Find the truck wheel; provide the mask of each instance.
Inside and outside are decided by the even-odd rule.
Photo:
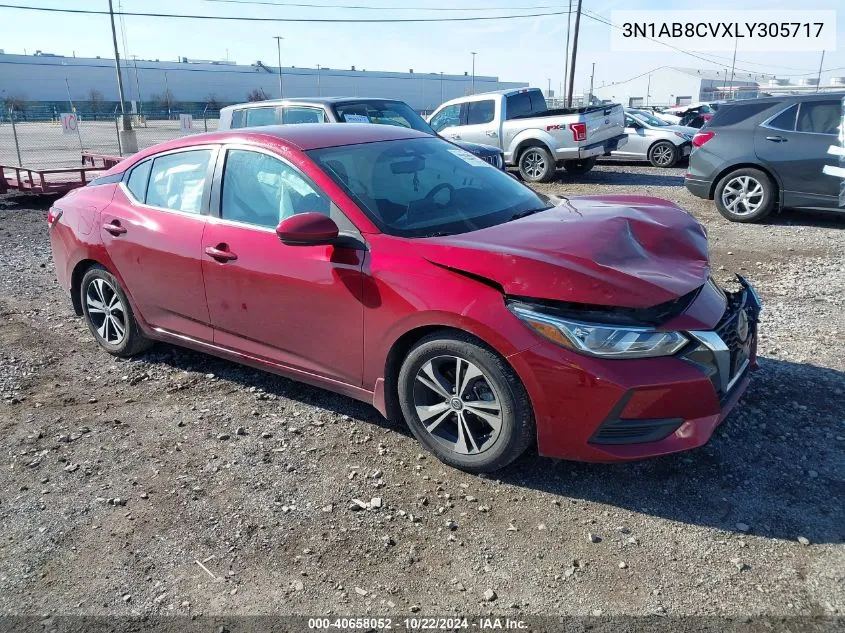
[[[678,160],[678,154],[677,147],[673,144],[667,141],[660,141],[651,146],[648,153],[648,159],[652,166],[659,168],[669,168],[674,166]]]
[[[522,178],[528,182],[548,182],[553,179],[556,169],[555,161],[550,152],[544,146],[530,146],[524,150],[520,156],[518,163],[519,171]]]
[[[714,199],[717,209],[722,216],[733,222],[750,223],[761,220],[769,214],[775,207],[776,189],[768,175],[760,170],[752,168],[742,168],[729,173],[719,180],[714,191]]]
[[[588,172],[596,165],[596,157],[580,160],[565,160],[563,163],[564,169],[569,173],[575,175],[580,175]]]

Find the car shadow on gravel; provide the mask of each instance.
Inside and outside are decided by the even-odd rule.
[[[726,421],[718,427],[709,443],[694,451],[640,462],[609,464],[587,464],[550,460],[527,456],[496,476],[504,482],[575,499],[597,502],[667,519],[732,532],[749,532],[757,536],[793,540],[803,536],[815,543],[844,543],[845,537],[845,446],[842,413],[845,409],[845,374],[831,369],[764,357],[747,393]]]
[[[845,543],[845,443],[841,417],[845,407],[845,374],[831,369],[761,357],[761,370],[755,373],[750,388],[729,418],[716,430],[710,443],[694,451],[640,462],[612,464],[591,464],[551,460],[532,451],[492,477],[505,483],[573,499],[587,500],[681,522],[741,533],[747,525],[753,535],[794,540],[800,535],[815,543]],[[162,362],[180,370],[212,373],[217,378],[350,417],[411,436],[404,424],[389,422],[368,404],[278,376],[180,348],[160,344],[141,358],[148,362]]]
[[[795,226],[802,226],[818,228],[845,229],[845,214],[838,211],[821,211],[797,210],[787,209],[769,216],[765,221],[768,225]]]
[[[568,184],[574,182],[583,185],[600,185],[618,186],[625,185],[649,187],[660,187],[683,186],[684,180],[683,175],[643,173],[639,172],[628,172],[595,169],[585,174],[573,176],[568,175],[565,171],[560,171],[556,174],[555,179],[549,184]],[[610,163],[605,167],[613,167]]]

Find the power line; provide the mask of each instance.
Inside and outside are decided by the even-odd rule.
[[[122,11],[113,13],[120,16],[184,19],[260,22],[305,23],[422,23],[445,22],[467,22],[480,21],[511,20],[535,17],[541,17],[567,15],[569,11],[561,11],[513,15],[491,16],[468,16],[437,18],[289,18],[277,18],[246,16],[226,16],[135,12]],[[0,4],[0,8],[25,10],[42,12],[72,14],[93,15],[109,15],[109,11],[37,7],[20,5]]]
[[[481,11],[486,12],[492,10],[496,11],[511,10],[515,11],[549,9],[558,9],[561,5],[537,5],[521,7],[501,7],[481,6],[456,8],[452,6],[404,7],[395,7],[352,4],[321,4],[290,2],[282,2],[267,0],[202,0],[200,1],[211,3],[241,5],[250,5],[307,8],[337,8],[357,10],[403,11]]]

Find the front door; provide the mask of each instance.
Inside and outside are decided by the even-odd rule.
[[[221,187],[212,204],[217,206],[217,217],[209,218],[203,238],[203,273],[215,344],[261,359],[356,386],[361,384],[363,341],[362,266],[365,252],[351,247],[329,246],[289,246],[281,243],[275,231],[279,221],[296,213],[319,212],[332,216],[342,229],[351,225],[324,193],[292,165],[274,155],[253,149],[230,147],[218,165],[222,165]]]
[[[141,316],[149,325],[200,340],[210,341],[212,337],[203,284],[200,253],[208,203],[210,175],[213,169],[217,147],[168,152],[143,161],[129,171],[116,192],[111,204],[103,210],[99,230],[108,254]]]
[[[831,146],[841,147],[839,136],[842,132],[842,100],[820,97],[818,101],[806,101],[791,106],[766,123],[757,127],[754,140],[756,155],[780,177],[783,188],[783,207],[838,207],[841,179],[826,173],[825,166],[837,163],[837,157],[830,153]]]
[[[498,146],[500,147],[499,128],[495,114],[496,101],[492,99],[484,99],[476,101],[471,101],[465,104],[466,114],[458,131],[461,141]]]

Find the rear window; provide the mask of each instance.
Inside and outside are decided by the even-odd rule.
[[[276,115],[275,108],[271,107],[265,107],[261,108],[252,108],[246,109],[246,127],[255,127],[273,125],[276,123]]]
[[[758,114],[772,107],[772,102],[759,102],[753,101],[749,103],[740,103],[726,104],[718,109],[710,120],[709,127],[734,125]]]
[[[467,118],[466,125],[483,124],[493,121],[495,105],[493,100],[484,100],[468,103]]]
[[[521,92],[507,97],[506,101],[507,119],[528,116],[532,113],[531,95],[527,92]]]
[[[234,110],[232,114],[231,126],[234,130],[234,128],[240,128],[244,127],[244,115],[245,113],[243,109]]]
[[[842,102],[837,100],[807,102],[801,103],[797,119],[796,131],[801,132],[835,135],[839,134],[842,123]]]
[[[529,93],[531,102],[532,112],[534,114],[539,114],[547,111],[547,107],[545,99],[542,94],[539,90],[534,90]]]

